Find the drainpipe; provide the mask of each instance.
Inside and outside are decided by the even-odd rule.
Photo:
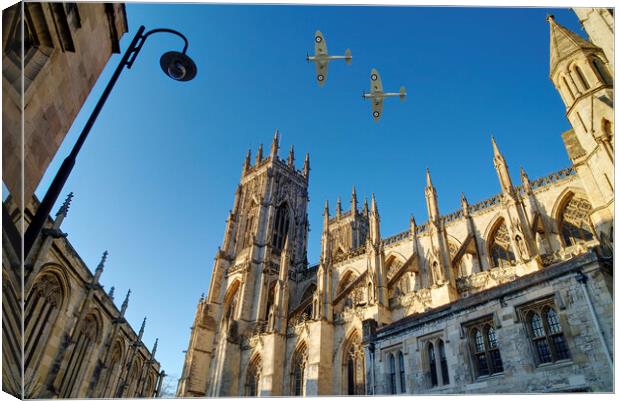
[[[596,314],[588,291],[587,285],[588,277],[582,272],[577,272],[575,279],[580,283],[588,305],[589,310],[592,316],[593,321],[598,335],[601,342],[603,346],[608,363],[612,372],[614,371],[612,357],[606,342]]]

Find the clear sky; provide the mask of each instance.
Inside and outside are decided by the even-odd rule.
[[[169,50],[180,50],[182,42],[172,35],[156,34],[149,38],[132,69],[124,71],[93,128],[63,193],[74,191],[76,196],[63,227],[76,250],[93,271],[104,249],[111,253],[100,281],[105,288],[116,286],[116,302],[119,306],[128,288],[133,290],[126,317],[137,331],[144,315],[148,316],[144,339],[149,348],[159,336],[158,359],[167,373],[179,377],[198,298],[207,291],[215,252],[221,242],[247,148],[254,154],[261,141],[267,150],[276,127],[282,134],[280,155],[285,158],[294,143],[298,169],[307,151],[311,154],[309,262],[319,261],[323,202],[328,199],[333,207],[339,194],[347,210],[352,185],[356,186],[359,201],[376,193],[383,237],[406,230],[411,212],[421,225],[427,218],[424,198],[425,168],[430,167],[443,215],[459,209],[462,190],[472,204],[498,193],[499,185],[492,161],[491,133],[506,157],[515,183],[519,183],[519,166],[523,165],[532,180],[570,165],[559,134],[569,128],[562,101],[549,79],[549,28],[544,16],[551,11],[559,23],[585,36],[572,11],[547,9],[294,6],[176,5],[130,3],[126,6],[129,28],[120,44],[124,52],[139,26],[172,28],[182,31],[190,40],[189,52],[199,67],[195,81],[181,83],[170,80],[159,68],[159,55]],[[36,192],[40,199],[75,140],[121,55],[113,55]],[[315,67],[304,60],[307,52],[313,53],[313,33],[322,30],[330,53],[341,54],[350,47],[353,57],[352,66],[340,61],[330,63],[328,80],[322,89],[315,82]],[[361,92],[369,88],[369,72],[375,66],[381,74],[385,90],[396,91],[404,84],[409,95],[404,103],[387,98],[381,120],[373,123],[369,102],[361,99]]]

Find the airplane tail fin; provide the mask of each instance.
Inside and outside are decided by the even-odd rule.
[[[405,100],[406,93],[405,91],[405,87],[403,86],[401,86],[400,91],[400,95],[399,95],[401,102]]]
[[[345,54],[345,62],[350,65],[352,60],[351,50],[350,49],[346,49]]]
[[[306,59],[306,60],[308,64],[310,60],[309,59],[309,55],[307,52]]]

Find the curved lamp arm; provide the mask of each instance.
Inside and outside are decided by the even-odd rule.
[[[129,70],[130,69],[147,38],[152,34],[161,32],[170,33],[179,36],[184,42],[184,46],[182,52],[184,54],[186,53],[188,46],[188,41],[186,37],[181,33],[175,30],[166,28],[159,28],[151,30],[144,34],[145,27],[141,25],[136,35],[137,42],[133,42],[130,46],[130,48],[126,51],[130,54],[125,64]]]

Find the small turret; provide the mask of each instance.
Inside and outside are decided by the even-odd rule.
[[[507,193],[512,193],[513,188],[511,180],[509,173],[507,164],[496,143],[494,136],[491,137],[492,141],[494,156],[494,165],[500,181],[502,192]]]
[[[270,157],[273,161],[277,158],[279,147],[279,132],[276,128],[270,150]]]
[[[309,153],[306,153],[305,162],[304,160],[303,174],[306,178],[307,179],[309,178],[310,166],[310,160]]]
[[[416,234],[416,229],[417,227],[415,219],[413,215],[412,213],[410,216],[410,233],[413,238]]]
[[[469,205],[467,200],[463,192],[462,191],[461,201],[461,205],[463,213],[463,214],[465,217],[469,216]]]
[[[131,293],[131,289],[129,289],[124,300],[122,304],[120,313],[121,317],[124,317],[127,307],[128,307],[129,297]]]
[[[371,242],[375,245],[379,244],[381,240],[380,231],[380,219],[377,205],[374,193],[373,192],[371,199],[370,225],[370,238]]]
[[[437,196],[436,190],[433,184],[431,178],[430,171],[427,167],[426,172],[426,178],[427,184],[425,190],[425,192],[429,221],[434,222],[438,222],[440,216],[439,212]]]
[[[156,338],[156,339],[151,352],[151,358],[154,359],[156,354],[158,343],[158,338]]]
[[[93,279],[93,283],[98,283],[101,275],[103,271],[106,260],[108,255],[108,251],[107,250],[103,252],[100,262],[97,267],[95,271],[95,274]]]
[[[114,295],[115,287],[113,286],[112,285],[108,293],[108,297],[112,300],[114,300]]]
[[[531,194],[532,190],[531,183],[528,176],[523,167],[520,168],[520,173],[522,185],[524,190],[525,190],[526,194]]]
[[[139,342],[142,338],[144,333],[147,317],[145,316],[141,325],[138,335],[138,340]]]
[[[287,163],[290,168],[294,168],[294,147],[291,143],[291,147],[289,153],[288,159],[288,163]]]
[[[355,186],[352,187],[351,200],[351,213],[354,217],[357,213],[357,202],[356,191]]]
[[[339,195],[337,199],[336,212],[336,218],[340,218],[341,216],[342,210],[341,203],[341,199]]]
[[[262,161],[263,155],[263,145],[262,142],[259,146],[257,153],[256,159],[255,163],[258,164]]]
[[[251,151],[249,148],[244,161],[242,172],[243,175],[247,174],[251,166],[250,161],[251,155]]]

